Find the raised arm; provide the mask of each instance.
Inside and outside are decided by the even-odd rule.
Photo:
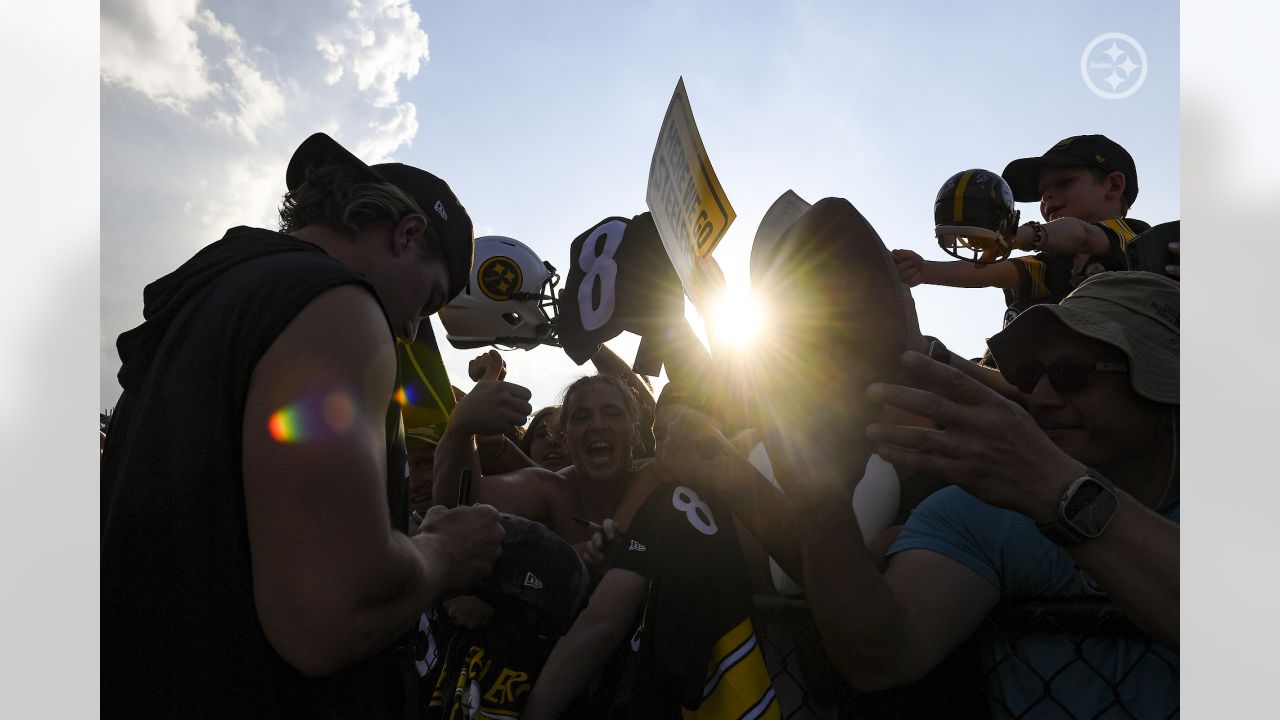
[[[246,399],[242,450],[245,500],[256,609],[267,637],[278,654],[308,676],[328,674],[368,656],[409,628],[417,616],[443,592],[466,586],[488,573],[499,552],[503,532],[492,507],[432,513],[414,538],[392,529],[386,493],[387,471],[385,417],[395,381],[395,349],[380,308],[366,289],[345,285],[318,296],[280,334],[255,366]],[[278,413],[291,408],[305,412],[316,398],[345,398],[353,414],[348,424],[323,426],[316,435],[299,440],[281,438],[271,432]]]
[[[930,551],[907,551],[894,557],[884,575],[864,541],[843,473],[859,471],[864,464],[870,448],[842,469],[817,447],[770,431],[766,441],[776,474],[786,491],[784,506],[800,539],[803,584],[811,613],[832,664],[851,686],[864,691],[904,685],[922,677],[976,629],[999,598],[999,590],[959,563]],[[860,445],[859,439],[851,438],[848,445]],[[846,448],[841,455],[857,456]]]
[[[643,576],[630,570],[615,568],[606,573],[572,627],[556,644],[546,662],[530,694],[521,717],[531,720],[559,718],[624,639],[644,599],[647,583]]]
[[[895,248],[892,252],[900,278],[905,286],[912,287],[922,284],[967,288],[995,287],[1005,289],[1015,289],[1019,282],[1016,268],[1007,260],[984,264],[976,264],[960,260],[948,261],[928,261],[913,251]]]
[[[652,388],[646,380],[632,370],[630,366],[603,343],[599,350],[591,357],[591,361],[599,373],[613,375],[619,378],[628,387],[632,390],[637,400],[641,405],[643,416],[651,418],[656,410],[656,401],[654,397]]]
[[[727,499],[735,516],[790,576],[801,577],[800,545],[789,515],[784,512],[784,497],[710,421],[704,414],[685,410],[672,422],[657,461],[661,472],[695,488],[711,486],[720,497]]]
[[[458,401],[436,450],[433,480],[433,498],[450,508],[458,503],[458,483],[464,468],[470,469],[473,481],[471,502],[503,501],[497,507],[504,511],[524,515],[518,510],[530,508],[512,504],[518,498],[503,498],[503,493],[496,490],[499,483],[482,479],[480,464],[475,445],[474,435],[500,435],[506,427],[523,425],[531,410],[529,400],[532,394],[524,387],[498,379],[506,370],[501,363],[490,363],[472,390]]]

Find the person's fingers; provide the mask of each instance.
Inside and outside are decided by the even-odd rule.
[[[874,452],[887,462],[893,465],[900,477],[904,477],[917,474],[936,477],[948,477],[948,471],[953,469],[954,461],[938,456],[889,445],[877,445]]]
[[[958,369],[932,359],[920,352],[908,351],[902,355],[902,363],[915,387],[931,391],[954,402],[969,405],[983,403],[999,397],[995,392]]]
[[[617,533],[615,521],[611,518],[606,518],[602,523],[604,535],[607,541],[612,541],[616,539]]]
[[[604,559],[604,555],[597,549],[589,545],[584,547],[581,553],[584,562],[590,565],[596,565],[602,563]]]
[[[518,384],[503,382],[503,388],[509,392],[510,396],[522,401],[526,401],[524,406],[528,406],[528,402],[531,398],[531,391],[526,387]]]
[[[496,379],[501,380],[505,379],[507,373],[507,369],[505,361],[501,355],[497,350],[492,349],[488,351],[488,360],[491,365],[498,365],[499,371]]]
[[[955,440],[944,431],[916,426],[904,426],[879,423],[872,423],[866,427],[866,437],[879,445],[889,445],[910,450],[948,457],[957,457],[960,449],[956,447]]]
[[[866,397],[873,402],[885,404],[928,418],[945,426],[954,419],[959,409],[956,403],[936,393],[914,387],[885,383],[873,383],[866,389]]]
[[[480,380],[498,380],[502,370],[500,363],[489,362],[484,368],[483,374],[481,376]]]

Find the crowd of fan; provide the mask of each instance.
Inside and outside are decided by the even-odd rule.
[[[781,717],[752,613],[752,597],[774,593],[805,600],[830,665],[849,688],[865,693],[909,685],[937,668],[1003,599],[1106,597],[1149,638],[1041,639],[997,670],[1002,708],[1018,717],[1163,717],[1177,714],[1179,621],[1178,324],[1177,237],[1161,233],[1159,251],[1140,255],[1148,225],[1125,217],[1137,194],[1136,170],[1124,149],[1100,135],[1067,139],[1040,157],[1016,161],[1003,173],[1018,201],[1039,201],[1045,222],[1019,228],[1013,247],[1038,252],[986,265],[930,262],[911,251],[886,249],[869,222],[843,198],[821,199],[752,263],[752,284],[769,297],[773,337],[741,360],[711,356],[684,325],[668,329],[667,383],[660,394],[605,347],[593,360],[598,371],[565,387],[560,405],[532,411],[530,393],[496,350],[476,356],[442,435],[397,429],[393,335],[411,341],[419,323],[456,294],[471,221],[443,181],[413,167],[362,164],[324,136],[314,136],[294,154],[280,233],[240,227],[146,290],[147,322],[120,337],[122,397],[102,446],[102,707],[106,715],[215,717]],[[1011,311],[982,358],[963,359],[920,331],[909,286],[1003,287]],[[854,490],[887,472],[899,488],[888,525],[871,521]]]

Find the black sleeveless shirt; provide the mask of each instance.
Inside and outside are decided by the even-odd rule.
[[[271,231],[240,227],[200,251],[176,271],[148,285],[144,292],[144,324],[119,336],[121,394],[106,443],[101,468],[101,708],[103,717],[263,718],[403,717],[413,667],[401,641],[354,666],[322,679],[306,678],[281,658],[269,644],[255,611],[242,474],[242,420],[251,374],[266,349],[307,304],[323,291],[345,284],[372,285],[313,244]],[[393,526],[403,531],[407,525],[404,446],[399,407],[393,403],[387,410],[388,464],[387,495]]]

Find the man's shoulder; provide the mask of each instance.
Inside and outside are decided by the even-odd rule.
[[[533,466],[514,470],[509,472],[487,477],[514,489],[521,488],[528,492],[540,492],[554,501],[559,500],[561,504],[575,497],[577,492],[577,483],[572,474],[566,473],[572,466],[559,471],[552,471],[541,467]]]

